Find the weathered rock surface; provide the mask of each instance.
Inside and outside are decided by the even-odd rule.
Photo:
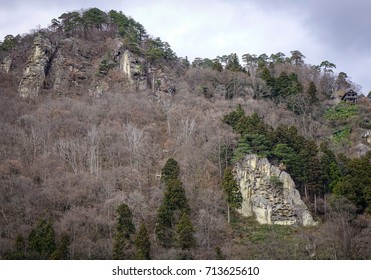
[[[147,88],[147,77],[148,73],[146,71],[146,63],[144,59],[139,57],[134,56],[130,51],[127,50],[126,49],[122,55],[120,55],[119,67],[122,72],[122,73],[126,75],[131,85],[134,85],[137,89],[142,90],[148,89]]]
[[[38,95],[43,87],[46,75],[49,70],[51,61],[55,51],[55,46],[52,45],[49,39],[38,36],[34,40],[32,52],[29,58],[26,66],[23,72],[23,75],[18,88],[18,91],[21,97],[30,97],[32,98]]]
[[[300,225],[309,226],[316,224],[313,219],[311,214],[307,207],[301,199],[298,190],[296,190],[294,182],[289,174],[280,170],[278,167],[271,165],[266,158],[259,158],[255,155],[247,155],[243,160],[237,163],[234,169],[234,173],[240,188],[243,198],[242,207],[239,211],[245,216],[255,216],[257,221],[262,224]]]
[[[0,65],[0,71],[7,73],[9,72],[12,64],[12,58],[8,56],[6,56],[3,60],[3,61]]]

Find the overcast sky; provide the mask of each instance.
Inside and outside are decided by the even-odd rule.
[[[87,1],[81,0],[0,0],[0,39],[9,34],[15,35],[26,33],[38,26],[47,27],[52,18],[58,18],[63,12],[97,7],[105,11],[120,10],[142,24],[150,35],[156,36],[169,43],[178,56],[188,57],[191,62],[195,57],[214,58],[219,55],[234,53],[241,55],[247,53],[255,54],[284,52],[288,57],[291,50],[300,50],[306,57],[305,62],[318,65],[325,59],[337,65],[336,72],[346,72],[352,81],[362,86],[363,93],[367,94],[371,89],[371,0],[312,0],[308,1],[286,0],[193,0],[100,0]]]

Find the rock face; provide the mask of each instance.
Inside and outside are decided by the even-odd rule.
[[[49,70],[51,60],[55,51],[55,47],[53,47],[51,43],[48,39],[37,36],[34,41],[32,52],[28,60],[27,65],[23,72],[23,76],[18,87],[18,91],[21,97],[30,97],[32,98],[38,95],[43,87],[46,75]]]
[[[8,73],[10,71],[12,62],[12,58],[8,56],[6,56],[3,60],[3,61],[0,65],[0,70],[6,73]]]
[[[316,225],[307,207],[301,199],[298,190],[295,189],[295,185],[289,174],[281,171],[278,167],[271,165],[266,158],[259,158],[255,155],[247,155],[243,160],[237,163],[234,169],[235,177],[240,187],[243,198],[242,207],[239,211],[245,216],[255,216],[257,221],[261,224],[302,225],[307,226]]]
[[[143,58],[135,57],[130,51],[126,50],[125,50],[123,54],[121,55],[119,63],[119,67],[122,72],[122,73],[126,75],[131,85],[133,85],[140,90],[145,90],[147,87],[147,74],[145,70],[146,66],[145,68],[146,63]]]

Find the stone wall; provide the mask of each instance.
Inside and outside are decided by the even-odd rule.
[[[243,198],[242,207],[240,211],[243,216],[254,216],[259,223],[264,224],[271,224],[292,225],[296,224],[305,226],[316,225],[310,212],[307,207],[301,199],[298,190],[296,190],[294,182],[289,174],[280,170],[278,167],[271,165],[269,161],[265,158],[260,158],[255,155],[247,155],[244,159],[237,163],[234,169],[234,174],[240,188]]]

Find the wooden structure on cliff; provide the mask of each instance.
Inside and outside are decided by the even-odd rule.
[[[354,91],[351,89],[347,91],[346,91],[344,95],[342,96],[341,100],[344,101],[348,101],[354,103],[356,103],[358,98],[358,93]]]

